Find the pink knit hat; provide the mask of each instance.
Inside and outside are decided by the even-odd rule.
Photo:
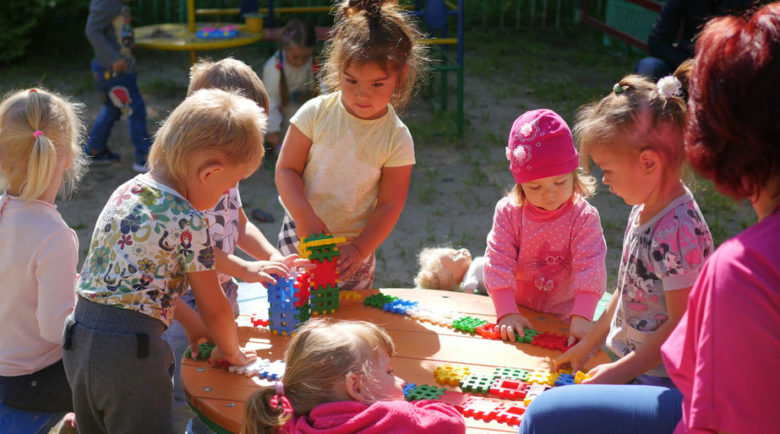
[[[565,121],[552,110],[540,109],[526,112],[516,119],[510,132],[506,153],[507,158],[510,162],[510,169],[517,184],[525,183],[537,179],[561,175],[571,172],[577,168],[579,163],[578,154],[574,146],[571,132]]]

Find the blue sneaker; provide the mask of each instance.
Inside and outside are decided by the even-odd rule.
[[[91,164],[96,165],[106,165],[120,162],[120,155],[113,153],[107,148],[94,155],[90,150],[86,150],[87,157],[89,158]]]

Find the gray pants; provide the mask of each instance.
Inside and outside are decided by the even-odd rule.
[[[100,433],[173,433],[171,423],[173,355],[169,345],[160,338],[166,326],[160,321],[138,312],[96,303],[80,298],[72,315],[67,321],[63,338],[63,360],[67,377],[73,392],[73,401],[79,433],[83,434]]]

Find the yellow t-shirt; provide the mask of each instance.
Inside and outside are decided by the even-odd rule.
[[[341,91],[317,97],[306,102],[292,118],[290,122],[312,141],[303,174],[304,193],[315,211],[335,236],[356,237],[365,225],[368,218],[375,209],[382,167],[401,167],[415,164],[414,145],[408,129],[398,117],[390,104],[384,116],[371,120],[360,119],[347,112],[341,101]]]

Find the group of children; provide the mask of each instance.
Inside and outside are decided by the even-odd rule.
[[[333,37],[326,45],[323,81],[329,92],[304,102],[295,95],[317,69],[312,59],[313,29],[296,22],[282,33],[282,49],[266,65],[265,76],[287,83],[270,93],[249,66],[235,59],[199,63],[192,67],[187,98],[165,119],[148,151],[137,146],[137,161],[149,169],[116,188],[97,219],[85,263],[77,274],[78,241],[55,209],[57,191],[69,190],[83,172],[85,153],[81,145],[80,105],[40,88],[12,93],[0,105],[0,158],[5,192],[0,200],[0,246],[5,254],[0,257],[0,275],[10,290],[0,313],[8,327],[0,336],[0,380],[4,403],[22,408],[45,411],[74,411],[79,432],[181,432],[190,418],[177,375],[183,351],[206,339],[218,345],[211,357],[244,366],[257,356],[240,349],[234,317],[237,313],[236,280],[269,283],[308,263],[297,256],[297,241],[314,233],[330,233],[347,238],[339,248],[340,286],[344,289],[372,288],[376,250],[393,229],[403,209],[415,159],[412,136],[397,114],[409,99],[425,60],[416,32],[394,0],[344,1],[338,4]],[[593,368],[586,383],[636,383],[674,387],[661,361],[661,346],[685,313],[689,292],[713,247],[709,230],[692,195],[682,180],[689,63],[656,83],[632,74],[619,81],[605,98],[580,109],[573,133],[559,114],[545,108],[524,113],[511,126],[505,155],[516,184],[497,204],[484,258],[468,279],[484,285],[493,302],[502,339],[511,340],[534,324],[519,312],[520,305],[568,320],[571,347],[555,363],[580,370],[594,350],[605,344],[616,356],[613,362]],[[346,422],[348,431],[464,432],[463,418],[447,404],[403,402],[400,381],[392,372],[393,343],[385,332],[370,323],[311,321],[289,342],[284,378],[272,387],[259,389],[247,402],[244,432],[322,432]],[[603,172],[602,182],[632,207],[624,237],[616,290],[606,312],[594,325],[591,320],[606,286],[606,248],[598,212],[586,199],[595,192],[596,180],[587,173],[591,159]],[[279,146],[275,181],[285,213],[277,249],[244,214],[237,184],[257,170],[264,156],[264,140]],[[468,251],[442,250],[429,262],[446,271],[448,286],[463,279],[472,261]],[[103,144],[87,144],[93,158],[113,158]],[[287,111],[292,113],[283,139],[281,125]],[[237,247],[256,260],[248,261],[235,255]],[[115,61],[108,82],[121,75]]]

